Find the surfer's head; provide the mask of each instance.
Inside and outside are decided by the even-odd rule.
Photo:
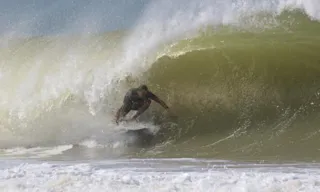
[[[147,86],[145,85],[140,85],[138,88],[138,92],[139,96],[144,97],[148,92],[149,91]]]

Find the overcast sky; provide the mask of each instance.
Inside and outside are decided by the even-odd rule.
[[[51,0],[0,0],[0,34],[9,33],[14,31],[16,34],[31,35],[38,35],[81,32],[94,32],[110,30],[122,29],[130,27],[138,19],[144,8],[150,0]]]

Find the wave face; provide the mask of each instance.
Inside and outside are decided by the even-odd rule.
[[[177,56],[160,58],[147,73],[151,87],[169,101],[181,118],[177,124],[168,132],[164,131],[166,136],[172,136],[175,141],[183,146],[187,154],[193,148],[199,152],[198,147],[203,150],[203,155],[230,155],[236,157],[284,156],[289,159],[299,151],[299,155],[309,158],[316,158],[318,132],[320,105],[320,78],[319,57],[317,52],[318,46],[314,44],[316,40],[305,33],[308,37],[304,39],[304,32],[297,36],[293,35],[274,34],[272,30],[257,34],[248,32],[239,32],[230,34],[220,33],[191,40],[187,44],[192,46],[196,44],[211,43],[216,45],[212,48],[203,50],[194,50]]]
[[[80,143],[87,139],[103,142],[117,128],[111,121],[116,110],[121,104],[123,95],[128,88],[144,82],[169,104],[179,117],[178,121],[173,121],[168,117],[162,115],[162,110],[155,105],[141,119],[152,119],[157,123],[162,122],[160,131],[159,142],[165,141],[155,148],[156,153],[143,153],[138,156],[185,156],[262,159],[275,158],[312,160],[319,159],[318,154],[320,91],[320,57],[318,51],[320,47],[320,14],[320,4],[317,0],[299,1],[206,1],[178,1],[154,1],[148,5],[132,30],[87,36],[73,36],[37,37],[26,39],[10,39],[6,36],[1,37],[0,62],[0,116],[1,122],[0,133],[0,148],[51,146]]]

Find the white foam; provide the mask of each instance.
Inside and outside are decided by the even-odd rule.
[[[79,146],[87,148],[102,148],[117,149],[126,147],[126,141],[124,137],[120,138],[121,137],[117,137],[117,139],[112,140],[105,144],[101,144],[94,140],[86,140],[80,143]]]
[[[135,130],[147,128],[152,132],[155,133],[158,131],[159,131],[159,126],[155,125],[151,123],[142,122],[136,123],[138,122],[126,122],[124,123],[119,123],[119,125],[117,127],[118,130]]]
[[[7,149],[0,150],[1,152],[1,156],[4,157],[16,158],[19,157],[38,158],[50,157],[53,156],[61,154],[65,151],[66,151],[72,148],[74,146],[70,145],[60,145],[62,146],[50,147],[45,147],[25,148],[22,147]]]
[[[1,191],[26,191],[30,192],[33,191],[78,192],[121,191],[190,191],[243,192],[247,191],[254,192],[293,192],[297,191],[306,192],[313,192],[320,191],[320,180],[319,169],[314,172],[309,172],[305,169],[295,172],[287,172],[285,168],[280,168],[262,171],[254,168],[238,169],[200,169],[191,171],[180,169],[180,171],[160,171],[141,168],[134,170],[124,167],[116,169],[114,168],[106,168],[100,165],[88,164],[61,165],[53,164],[20,164],[1,169],[0,174],[0,187]]]

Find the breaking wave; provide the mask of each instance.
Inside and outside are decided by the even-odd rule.
[[[199,2],[169,1],[152,2],[147,8],[132,30],[88,36],[58,37],[34,37],[26,39],[9,39],[2,37],[0,53],[0,148],[54,146],[81,143],[88,139],[100,142],[117,129],[112,120],[115,111],[121,104],[123,95],[128,88],[144,83],[148,84],[152,90],[166,101],[179,116],[177,121],[163,114],[161,109],[155,105],[141,119],[151,119],[162,128],[157,140],[170,143],[157,147],[151,156],[218,156],[234,158],[259,158],[273,157],[317,159],[319,130],[320,66],[320,57],[318,51],[320,47],[319,1],[247,1],[208,1]],[[138,155],[150,155],[150,152]],[[154,11],[162,9],[161,13]]]

